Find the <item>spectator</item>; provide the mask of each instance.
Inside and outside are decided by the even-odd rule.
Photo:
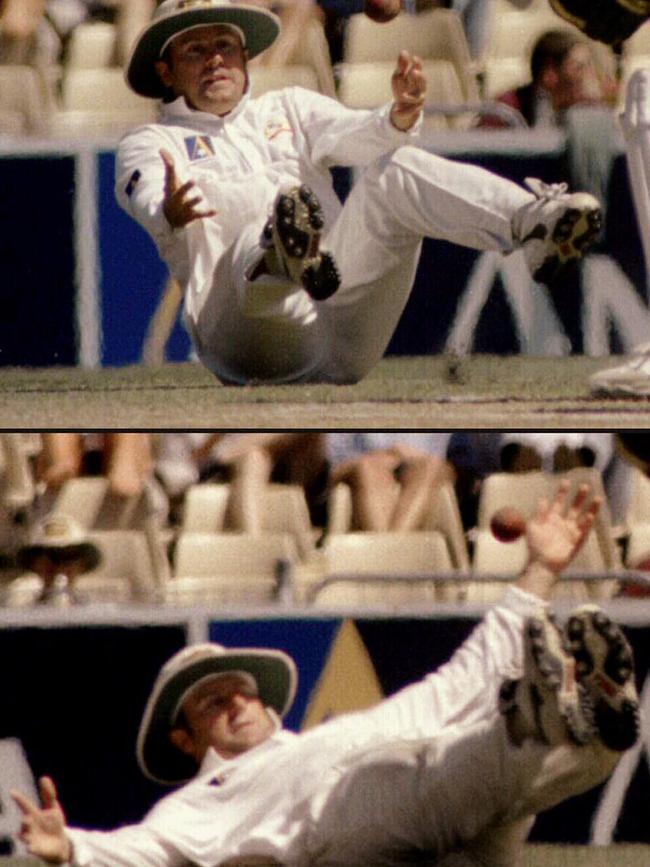
[[[567,111],[576,106],[605,106],[610,108],[615,90],[614,82],[604,82],[597,71],[590,46],[580,34],[559,30],[551,30],[542,34],[533,47],[530,64],[531,80],[528,84],[500,95],[497,99],[519,111],[531,127],[558,127],[564,125]],[[481,120],[482,126],[500,126],[503,122],[491,117]]]
[[[170,500],[172,514],[179,521],[185,492],[190,485],[205,481],[231,482],[231,496],[228,508],[227,521],[233,526],[250,533],[260,533],[264,521],[261,494],[268,482],[300,485],[304,490],[314,526],[322,526],[325,520],[324,507],[327,472],[322,435],[314,432],[236,433],[186,433],[167,433],[161,438],[156,467],[156,473]]]
[[[328,435],[328,453],[332,465],[330,473],[330,488],[341,482],[348,484],[352,495],[352,530],[407,532],[419,528],[430,503],[432,493],[436,485],[453,480],[453,472],[445,457],[450,434],[442,433],[414,433],[358,432],[349,434],[337,433]]]
[[[60,48],[60,43],[54,30],[45,17],[45,0],[0,0],[0,62],[4,65],[26,65],[46,68],[56,62]]]
[[[57,491],[66,480],[84,474],[92,474],[93,469],[107,476],[112,493],[126,497],[139,496],[143,491],[153,469],[151,433],[110,433],[99,435],[99,441],[92,446],[80,433],[57,433],[43,433],[43,448],[37,462],[37,476],[47,489]],[[92,457],[99,457],[98,466],[92,467],[91,463]]]

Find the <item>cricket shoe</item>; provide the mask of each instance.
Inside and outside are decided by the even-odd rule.
[[[636,347],[634,351],[625,362],[615,367],[606,369],[593,374],[589,380],[590,391],[595,395],[634,397],[650,397],[650,343],[645,343]]]
[[[635,684],[633,652],[622,630],[596,605],[584,605],[571,614],[565,626],[565,635],[570,651],[576,662],[576,680],[589,694],[594,710],[594,720],[600,740],[609,748],[615,751],[624,751],[633,745],[638,738],[640,727],[640,715],[639,700]]]
[[[533,202],[520,209],[515,218],[515,235],[521,244],[528,267],[535,281],[546,284],[552,283],[566,265],[581,258],[596,242],[602,226],[602,209],[597,199],[587,192],[567,193],[567,184],[547,184],[536,178],[526,178],[525,183],[536,197]]]
[[[576,661],[568,651],[564,637],[550,616],[530,617],[524,626],[524,673],[521,679],[503,681],[499,696],[499,710],[505,718],[510,738],[514,744],[521,745],[528,737],[553,746],[569,742],[581,745],[591,742],[596,734],[593,718],[593,709],[588,692],[576,681]]]
[[[273,212],[264,229],[262,244],[273,247],[279,269],[283,275],[303,287],[314,300],[321,301],[327,299],[336,292],[340,284],[340,276],[332,254],[320,250],[320,240],[324,222],[321,205],[315,193],[304,184],[278,193],[273,208]]]

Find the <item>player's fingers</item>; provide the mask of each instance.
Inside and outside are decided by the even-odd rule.
[[[34,815],[37,812],[38,808],[32,801],[20,792],[16,790],[10,790],[11,797],[16,804],[23,815],[27,817]]]
[[[159,152],[165,168],[165,188],[168,193],[173,193],[178,187],[178,182],[174,160],[172,155],[166,148],[161,148]]]
[[[566,479],[562,479],[559,484],[555,494],[551,503],[551,510],[559,514],[563,514],[570,485],[569,481]]]
[[[567,518],[576,519],[583,509],[586,503],[590,490],[590,486],[586,484],[581,484],[577,489],[572,502],[567,512]]]
[[[579,525],[581,528],[588,523],[589,527],[593,524],[603,504],[603,498],[596,495],[590,503],[587,509],[579,519]]]
[[[537,518],[544,519],[550,511],[551,505],[550,500],[546,497],[542,497],[538,500],[537,509]]]
[[[45,808],[50,808],[58,804],[58,797],[55,784],[52,778],[48,776],[43,776],[39,781],[39,785],[42,802]]]

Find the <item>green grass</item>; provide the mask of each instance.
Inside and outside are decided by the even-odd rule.
[[[564,358],[505,357],[484,355],[467,357],[457,362],[443,356],[384,359],[363,382],[353,386],[297,385],[228,387],[220,385],[208,371],[196,364],[167,364],[153,368],[138,366],[93,370],[77,368],[22,369],[0,368],[0,403],[4,427],[101,429],[113,427],[152,428],[309,428],[561,428],[578,429],[595,428],[650,427],[650,399],[598,399],[589,395],[588,378],[594,371],[610,365],[614,360],[575,356]]]

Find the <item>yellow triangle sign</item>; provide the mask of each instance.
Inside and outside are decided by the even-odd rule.
[[[303,731],[330,718],[350,711],[359,710],[373,706],[383,698],[383,693],[371,659],[355,625],[351,620],[345,620],[341,625],[335,637],[324,667],[310,698],[302,724]]]

